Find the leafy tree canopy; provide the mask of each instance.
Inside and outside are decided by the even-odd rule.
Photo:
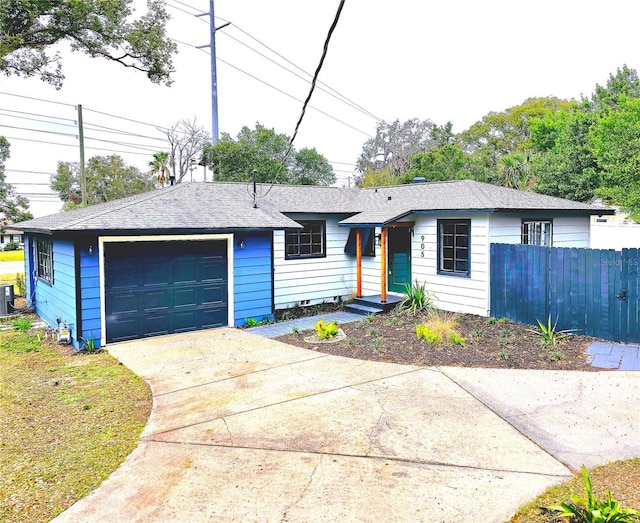
[[[147,13],[139,18],[133,18],[132,0],[3,0],[0,4],[0,70],[6,74],[28,77],[36,76],[59,89],[64,79],[59,52],[54,49],[57,43],[68,42],[73,51],[80,51],[92,57],[101,57],[121,64],[126,67],[145,72],[150,80],[155,83],[171,84],[170,74],[174,71],[171,57],[176,53],[177,45],[166,37],[166,23],[169,17],[161,0],[149,0]]]
[[[152,174],[140,172],[136,167],[125,165],[124,160],[115,154],[110,156],[98,156],[90,158],[85,167],[87,205],[92,205],[149,191],[155,188],[155,179]],[[60,198],[65,204],[65,209],[79,207],[82,201],[81,192],[81,178],[80,167],[79,163],[59,162],[56,174],[52,176],[50,185],[53,190],[58,192]]]
[[[379,171],[389,168],[392,175],[397,176],[405,172],[409,166],[410,160],[414,155],[432,150],[439,145],[447,144],[452,137],[450,122],[441,129],[429,120],[420,120],[416,118],[401,122],[397,120],[390,123],[385,121],[378,122],[375,137],[371,138],[364,143],[361,154],[357,160],[356,167],[361,174],[370,170]]]
[[[619,67],[615,75],[610,74],[606,86],[601,86],[597,84],[591,100],[591,104],[596,111],[611,109],[615,109],[620,101],[621,97],[632,98],[640,98],[640,80],[636,71],[627,67],[626,63],[621,69]]]
[[[495,164],[500,156],[524,151],[531,148],[531,133],[529,125],[532,119],[541,118],[548,114],[557,112],[571,106],[572,102],[553,97],[545,98],[529,98],[522,104],[507,109],[499,113],[490,112],[484,118],[459,135],[459,141],[468,152],[473,153],[477,151],[485,152]]]
[[[640,98],[630,99],[622,95],[617,104],[617,110],[608,112],[601,116],[597,124],[590,129],[588,140],[597,163],[601,171],[601,185],[596,191],[597,195],[629,212],[632,218],[636,221],[640,221]]]
[[[255,169],[257,181],[265,183],[284,183],[302,185],[330,185],[335,183],[335,175],[329,161],[314,148],[310,149],[292,150],[285,160],[290,139],[287,135],[276,133],[274,129],[268,129],[257,122],[254,130],[244,125],[234,140],[228,133],[223,133],[217,145],[208,145],[204,148],[202,161],[214,172],[215,181],[251,181]]]
[[[30,219],[34,217],[28,210],[29,204],[27,199],[21,196],[16,194],[14,187],[6,181],[5,172],[5,163],[9,156],[9,143],[4,136],[0,136],[0,233],[4,232],[8,224]]]

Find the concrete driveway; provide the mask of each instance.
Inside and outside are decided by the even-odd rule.
[[[504,522],[523,504],[543,490],[570,477],[572,469],[640,455],[640,374],[627,371],[593,373],[414,367],[341,358],[294,347],[239,330],[218,329],[112,345],[108,351],[151,384],[154,408],[137,450],[98,489],[56,518],[54,522],[338,522],[355,521]]]

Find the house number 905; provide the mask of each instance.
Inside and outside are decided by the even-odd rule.
[[[424,252],[425,246],[424,239],[425,241],[425,236],[423,235],[421,235],[420,255],[420,257],[424,258],[425,254]]]

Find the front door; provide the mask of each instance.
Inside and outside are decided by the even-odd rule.
[[[411,227],[390,227],[388,231],[388,290],[393,292],[405,293],[405,284],[411,284]]]

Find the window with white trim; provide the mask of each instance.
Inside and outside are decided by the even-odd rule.
[[[523,220],[522,223],[521,243],[527,245],[545,246],[549,247],[552,246],[552,220]]]
[[[470,271],[470,220],[438,220],[438,272],[442,274],[448,274],[464,276],[469,275]]]
[[[302,229],[286,231],[285,236],[285,259],[296,259],[322,257],[326,257],[325,241],[326,243],[326,230],[325,221],[299,221],[298,223],[304,227]]]
[[[36,277],[49,283],[53,283],[53,255],[52,242],[50,241],[36,240]]]

